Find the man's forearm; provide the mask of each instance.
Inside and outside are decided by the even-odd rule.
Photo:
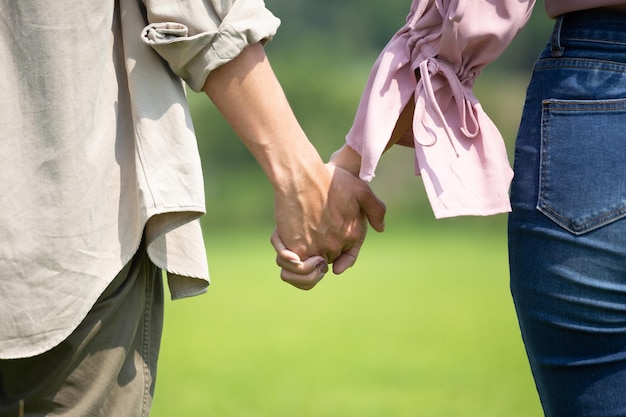
[[[256,44],[245,48],[238,57],[212,72],[206,80],[204,90],[227,120],[261,166],[272,184],[274,190],[277,231],[286,246],[304,259],[317,254],[330,263],[341,256],[349,250],[353,259],[358,249],[352,250],[356,243],[360,246],[367,229],[366,215],[372,225],[379,230],[383,228],[384,206],[364,183],[341,169],[325,166],[321,158],[301,128],[269,63],[262,45]],[[339,271],[352,264],[353,260],[340,263]]]
[[[296,191],[284,189],[293,187],[305,168],[311,171],[311,176],[315,177],[324,169],[323,162],[301,128],[272,69],[261,44],[255,44],[245,48],[237,58],[212,72],[207,79],[204,90],[227,120],[258,162],[277,191],[290,192]]]

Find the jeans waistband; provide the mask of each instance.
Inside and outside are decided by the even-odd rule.
[[[626,44],[626,11],[595,9],[567,13],[561,16],[557,17],[551,38],[552,56],[560,56],[562,51],[561,42],[562,39],[571,39],[622,44]]]

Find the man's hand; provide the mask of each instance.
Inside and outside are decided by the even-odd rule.
[[[311,257],[303,261],[296,252],[288,250],[278,234],[277,230],[274,230],[271,238],[271,242],[277,253],[276,260],[277,265],[281,267],[281,271],[280,276],[282,280],[302,290],[310,290],[322,279],[329,270],[328,265],[324,258],[317,256]]]
[[[317,178],[311,184],[283,194],[277,191],[275,202],[276,221],[278,234],[287,248],[296,253],[303,259],[317,255],[322,257],[329,263],[335,262],[334,273],[341,273],[353,264],[366,234],[368,221],[376,231],[384,231],[385,206],[374,194],[366,183],[341,168],[329,164],[325,166],[329,174],[327,178]]]
[[[374,194],[367,184],[342,168],[329,164],[327,168],[330,175],[330,183],[325,194],[317,188],[299,191],[298,198],[287,196],[283,201],[277,194],[276,205],[276,214],[277,228],[272,237],[272,243],[277,253],[277,263],[281,268],[281,278],[299,288],[310,289],[326,274],[328,263],[333,263],[333,272],[338,275],[354,265],[366,235],[368,222],[375,230],[382,232],[384,228],[385,205]]]

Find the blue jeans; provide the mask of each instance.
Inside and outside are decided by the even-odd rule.
[[[528,90],[515,151],[515,176],[511,190],[513,210],[509,218],[509,246],[511,289],[527,353],[545,415],[551,417],[601,417],[626,416],[626,13],[605,12],[596,10],[567,14],[557,19],[551,39],[536,64]]]

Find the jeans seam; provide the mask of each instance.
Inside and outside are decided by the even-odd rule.
[[[547,69],[582,69],[608,71],[616,73],[622,73],[626,72],[626,64],[622,62],[596,59],[594,58],[566,57],[567,58],[553,59],[540,59],[535,66],[535,71]]]

